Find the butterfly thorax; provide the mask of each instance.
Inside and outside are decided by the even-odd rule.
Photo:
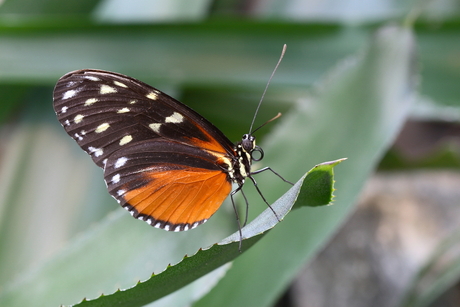
[[[244,134],[241,141],[237,142],[234,147],[236,154],[232,164],[232,171],[228,173],[230,177],[233,182],[241,186],[244,182],[246,177],[250,176],[251,170],[252,161],[253,159],[252,154],[255,150],[261,153],[261,157],[255,161],[259,161],[262,157],[263,153],[260,147],[256,146],[255,141],[255,137],[249,134]]]

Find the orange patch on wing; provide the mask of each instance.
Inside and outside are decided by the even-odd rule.
[[[135,208],[139,214],[149,216],[156,221],[168,222],[174,225],[183,224],[192,224],[209,218],[216,212],[231,190],[231,185],[228,181],[225,172],[213,170],[212,171],[199,168],[185,168],[178,170],[172,170],[161,172],[148,172],[144,175],[150,180],[150,183],[140,188],[126,192],[124,196],[126,202]]]
[[[204,141],[197,138],[190,138],[191,143],[197,147],[199,147],[211,151],[215,152],[226,153],[226,149],[214,138],[205,130],[201,127],[199,127],[203,134],[207,135],[205,136],[211,141]]]

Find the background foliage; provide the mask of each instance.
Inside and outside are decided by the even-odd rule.
[[[297,209],[252,248],[232,263],[175,293],[156,302],[151,306],[270,306],[276,301],[299,271],[320,249],[351,212],[363,185],[389,148],[407,118],[458,122],[460,89],[458,1],[367,1],[365,7],[358,1],[341,1],[342,5],[333,5],[333,1],[248,1],[107,1],[5,0],[0,7],[0,138],[0,302],[7,306],[76,304],[85,297],[89,299],[130,287],[189,255],[220,240],[235,230],[234,216],[228,203],[207,223],[193,231],[177,234],[154,230],[126,214],[106,193],[101,172],[65,134],[55,118],[51,103],[53,86],[59,77],[71,70],[89,68],[111,70],[138,78],[176,97],[209,119],[234,141],[247,131],[257,102],[285,42],[288,46],[287,53],[271,85],[258,118],[259,123],[282,111],[284,117],[256,134],[267,157],[255,167],[269,165],[293,182],[319,162],[348,157],[336,170],[337,192],[334,206]],[[256,178],[266,196],[272,203],[289,188],[269,174]],[[253,189],[246,185],[251,204],[250,219],[264,209]],[[387,167],[414,167],[404,161],[397,164],[386,155]],[[102,237],[96,244],[86,245],[96,234]],[[71,252],[77,255],[72,262],[62,262]]]

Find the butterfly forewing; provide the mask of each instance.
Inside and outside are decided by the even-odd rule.
[[[81,70],[66,74],[57,83],[54,93],[54,108],[59,120],[67,132],[93,159],[98,166],[103,167],[104,160],[114,152],[123,146],[131,143],[160,137],[210,149],[218,152],[232,154],[233,144],[216,128],[197,113],[181,103],[160,91],[138,80],[119,74],[95,70]]]
[[[66,74],[57,83],[54,93],[54,108],[59,120],[69,135],[74,138],[81,148],[89,154],[97,165],[103,168],[108,189],[111,195],[134,216],[144,220],[156,227],[172,230],[186,230],[206,221],[219,207],[231,190],[231,179],[228,172],[232,165],[232,159],[235,155],[233,145],[219,130],[193,110],[160,91],[142,82],[120,74],[96,70],[81,70]]]

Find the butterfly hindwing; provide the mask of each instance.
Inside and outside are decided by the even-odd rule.
[[[136,218],[144,220],[155,227],[178,231],[192,228],[206,221],[220,206],[231,190],[231,179],[228,174],[232,166],[232,159],[235,155],[232,143],[213,125],[194,111],[166,94],[140,81],[120,74],[97,70],[81,70],[66,74],[57,82],[54,93],[54,108],[59,120],[69,135],[76,140],[80,147],[90,155],[95,163],[104,169],[104,177],[110,194]]]
[[[136,218],[144,220],[153,226],[170,230],[184,230],[193,228],[206,221],[220,206],[231,190],[231,184],[223,170],[215,162],[215,157],[195,147],[163,140],[149,140],[134,144],[125,150],[115,152],[108,160],[104,172],[106,183],[110,194]]]

